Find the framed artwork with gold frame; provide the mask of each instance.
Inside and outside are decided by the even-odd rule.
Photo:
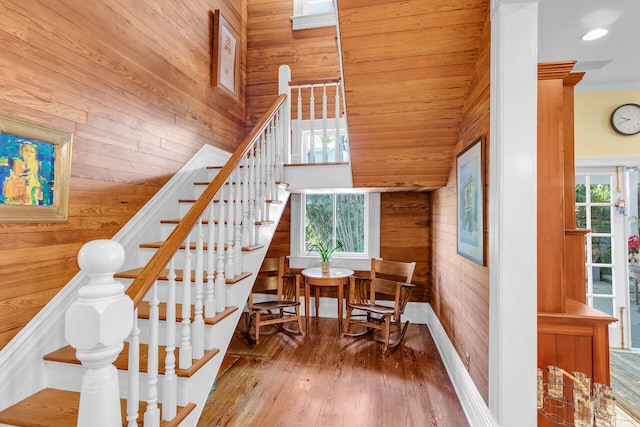
[[[36,123],[0,114],[0,222],[55,222],[66,221],[68,217],[68,207],[72,134]]]
[[[222,88],[234,97],[238,96],[239,75],[240,61],[240,38],[238,34],[224,17],[220,10],[216,9],[213,14],[213,27],[212,50],[213,54],[212,67],[212,86]]]

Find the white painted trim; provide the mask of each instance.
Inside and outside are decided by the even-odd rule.
[[[335,26],[336,24],[336,17],[334,13],[325,13],[323,14],[306,15],[294,16],[291,17],[293,30],[300,30],[316,28]]]
[[[640,90],[640,82],[627,82],[625,83],[610,83],[592,84],[588,84],[578,83],[575,88],[575,92],[600,92],[621,91]]]
[[[490,324],[489,337],[489,406],[493,417],[498,424],[506,426],[533,427],[537,425],[536,388],[537,344],[537,269],[536,198],[530,197],[537,192],[537,77],[538,1],[493,0],[491,4],[491,101],[489,195]]]
[[[427,325],[441,357],[468,421],[471,426],[478,426],[489,427],[498,426],[468,372],[432,308],[429,304],[424,304],[424,310],[426,310]]]
[[[380,193],[366,193],[368,196],[368,210],[365,214],[368,220],[368,252],[361,257],[351,257],[334,255],[331,260],[332,265],[339,267],[343,267],[363,271],[369,271],[371,266],[371,258],[379,258],[380,250],[380,220],[381,198]],[[290,200],[291,200],[290,211],[290,247],[289,266],[292,268],[307,268],[319,265],[320,257],[307,256],[302,247],[303,244],[301,235],[302,229],[302,211],[301,194],[292,194]],[[356,191],[351,188],[351,192]]]
[[[353,192],[353,186],[351,166],[348,164],[317,164],[319,165],[284,166],[284,179],[289,185],[288,190],[293,193],[302,192],[309,190],[319,190]]]
[[[66,310],[77,297],[77,289],[86,280],[86,274],[80,271],[52,299],[0,352],[0,409],[5,408],[43,388],[46,383],[46,372],[42,356],[49,352],[66,345],[64,334],[64,318]],[[157,221],[166,209],[166,204],[175,204],[176,197],[167,196],[193,187],[193,182],[202,174],[205,167],[211,165],[221,165],[230,157],[229,153],[209,145],[205,145],[188,161],[116,235],[113,239],[123,244],[128,257],[138,257],[131,248],[136,247],[141,238],[140,234],[146,231],[146,224],[152,221]],[[130,261],[126,261],[122,269],[127,269]]]
[[[613,157],[593,158],[581,157],[575,159],[575,167],[605,167],[628,166],[640,166],[640,156],[623,156],[619,157]]]

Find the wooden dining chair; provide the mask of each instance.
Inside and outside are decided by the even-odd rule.
[[[350,281],[346,316],[343,326],[343,336],[360,337],[380,329],[384,335],[384,353],[397,349],[405,334],[410,321],[407,321],[403,326],[401,317],[404,312],[414,286],[411,282],[415,268],[415,262],[400,262],[372,259],[371,272],[370,277],[361,277],[351,276]],[[391,335],[396,335],[391,343]],[[351,331],[354,326],[356,331]],[[381,304],[382,300],[387,301]]]
[[[299,275],[284,275],[285,257],[273,257],[264,259],[248,299],[248,307],[249,311],[246,321],[246,326],[248,341],[253,344],[259,342],[260,330],[262,326],[272,325],[289,334],[304,334],[300,312],[300,285],[301,281]],[[269,300],[255,303],[253,301],[253,293],[259,293],[274,294]],[[285,326],[290,323],[298,323],[296,329]],[[255,331],[253,337],[251,333],[252,326]]]

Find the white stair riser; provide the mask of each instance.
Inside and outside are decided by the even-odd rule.
[[[179,218],[183,218],[192,206],[193,202],[188,201],[190,202],[182,201],[184,202],[180,202],[179,207],[178,214],[179,212]],[[272,213],[269,211],[270,207],[271,204],[267,203],[267,208],[266,215],[267,213],[267,218],[271,218],[269,215]],[[217,205],[216,203],[216,208],[213,216],[217,218],[218,210]],[[209,214],[208,211],[204,214],[203,218],[209,218]],[[240,208],[242,208],[242,205],[240,205]],[[258,219],[257,217],[256,220]]]
[[[158,301],[165,302],[168,300],[169,284],[167,280],[158,280],[157,285]],[[183,294],[183,281],[176,281],[176,303],[182,304],[183,300],[182,298]],[[203,277],[203,299],[206,299],[207,288],[208,286],[206,273]],[[192,281],[191,288],[191,304],[195,304],[195,285]],[[228,294],[232,289],[234,287],[238,286],[238,283],[234,284],[225,284],[225,293]],[[133,280],[131,279],[117,279],[127,288]],[[150,301],[150,294],[148,294],[142,299],[145,301]],[[245,281],[251,281],[251,276],[250,276],[242,280]]]
[[[156,248],[141,248],[138,252],[139,260],[145,265],[153,256],[157,250]],[[184,265],[184,250],[179,250],[174,257],[174,268],[177,269],[182,270]],[[191,267],[192,271],[195,267],[196,259],[196,251],[192,249],[191,251]],[[204,270],[208,269],[207,268],[207,251],[205,250],[203,258]],[[214,265],[217,269],[217,259],[214,258]],[[215,257],[218,254],[214,254]],[[169,268],[166,265],[165,268]]]
[[[161,241],[165,240],[171,233],[175,228],[177,224],[173,223],[162,223],[159,228],[160,233],[157,240]],[[203,237],[204,241],[208,241],[209,237],[209,224],[203,223],[202,227]],[[229,237],[228,236],[229,231],[233,226],[235,229],[235,223],[226,221],[225,230],[225,238]],[[190,237],[192,242],[196,240],[198,231],[197,226],[191,231]],[[217,224],[214,224],[214,235],[216,237],[213,241],[217,241],[217,228]]]
[[[53,362],[45,362],[47,373],[47,387],[79,392],[82,378],[87,369],[81,365]],[[190,401],[186,399],[187,391],[190,385],[197,380],[193,376],[188,378],[182,377],[177,377],[178,395],[178,405],[184,406]],[[139,400],[146,401],[148,397],[148,377],[146,373],[139,373]],[[128,372],[119,370],[118,375],[119,388],[121,398],[126,398],[128,394]],[[163,387],[164,375],[159,374],[158,377],[158,402],[163,404]],[[217,358],[222,356],[218,353],[209,363],[213,364]]]
[[[215,343],[219,342],[216,336],[221,334],[221,328],[228,328],[230,319],[229,317],[214,325],[204,325],[205,337],[205,343]],[[139,338],[141,343],[148,343],[149,339],[151,322],[147,319],[138,319],[138,326],[140,330]],[[158,339],[159,345],[167,345],[166,340],[167,322],[161,321],[159,324],[159,334]],[[175,344],[177,348],[181,346],[182,323],[176,321],[175,325],[176,331],[176,340]],[[193,340],[193,323],[190,326],[190,335]],[[231,325],[235,328],[235,324]],[[214,345],[215,348],[219,348]]]
[[[202,180],[205,181],[205,180],[209,181],[209,182],[213,180],[220,170],[220,168],[211,169],[207,168],[206,171],[206,178]]]

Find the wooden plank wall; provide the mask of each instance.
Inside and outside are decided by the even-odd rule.
[[[470,358],[469,372],[484,399],[488,403],[488,385],[489,297],[489,267],[479,265],[456,254],[456,179],[454,162],[451,169],[447,186],[432,193],[433,218],[432,225],[432,257],[431,262],[432,286],[430,290],[431,304],[463,362],[468,352]],[[488,195],[489,135],[489,119],[490,21],[486,19],[479,56],[461,124],[456,153],[460,152],[481,135],[486,137],[485,154],[485,254],[488,247],[488,212],[486,199]],[[489,265],[490,261],[487,256],[485,265]]]
[[[76,257],[81,244],[94,239],[112,237],[157,190],[205,143],[232,151],[244,136],[247,0],[196,0],[177,3],[171,0],[90,2],[82,0],[0,0],[0,112],[51,126],[74,133],[70,186],[69,219],[67,223],[14,224],[0,223],[0,349],[4,346],[58,291],[78,270]],[[213,9],[220,9],[242,38],[240,92],[236,100],[210,85],[212,14]]]

